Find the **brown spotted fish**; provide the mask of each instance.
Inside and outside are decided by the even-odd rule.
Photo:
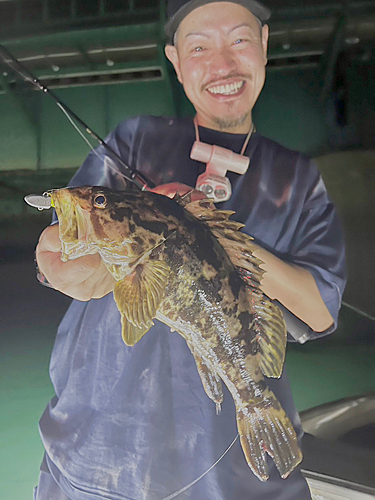
[[[283,408],[265,382],[264,377],[280,377],[283,367],[286,344],[286,329],[281,310],[261,292],[259,285],[262,275],[258,260],[252,256],[252,239],[238,230],[244,225],[228,219],[234,212],[217,210],[209,200],[190,202],[185,198],[171,199],[154,193],[129,190],[120,192],[101,187],[79,187],[54,190],[50,192],[58,217],[63,260],[73,259],[84,255],[98,253],[117,282],[114,289],[114,297],[122,319],[122,335],[125,343],[131,347],[146,334],[156,318],[180,334],[186,341],[193,355],[206,393],[216,403],[218,410],[223,400],[222,380],[228,388],[236,404],[237,424],[242,447],[248,464],[256,476],[263,481],[267,480],[266,453],[272,457],[282,478],[286,478],[302,459],[295,431]]]

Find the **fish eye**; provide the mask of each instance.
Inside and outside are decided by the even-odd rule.
[[[105,196],[103,194],[100,194],[96,195],[93,201],[93,205],[97,208],[105,208],[107,204],[107,200]]]

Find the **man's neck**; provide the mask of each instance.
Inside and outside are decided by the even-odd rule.
[[[210,120],[206,119],[197,113],[195,120],[198,125],[209,129],[227,133],[238,134],[247,134],[252,127],[252,119],[251,115],[242,120],[233,121],[217,119]]]

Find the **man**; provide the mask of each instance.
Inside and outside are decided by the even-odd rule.
[[[267,461],[270,477],[266,482],[259,481],[247,466],[238,440],[213,469],[197,481],[227,449],[236,436],[235,409],[229,393],[225,392],[221,415],[216,416],[214,406],[205,394],[192,356],[183,339],[158,322],[133,348],[126,347],[121,340],[119,315],[111,293],[114,282],[97,254],[62,263],[57,226],[51,226],[42,233],[37,249],[38,265],[52,286],[75,299],[60,326],[51,360],[51,376],[56,393],[39,422],[46,453],[35,498],[39,500],[137,499],[258,500],[303,500],[311,498],[308,487],[298,468],[286,479],[281,479],[271,459]],[[264,263],[263,291],[272,299],[277,300],[305,326],[309,339],[334,330],[345,280],[342,239],[335,214],[317,170],[306,157],[286,149],[254,132],[251,112],[264,83],[268,32],[268,9],[253,0],[222,2],[195,0],[173,5],[166,30],[170,42],[165,51],[195,108],[200,140],[240,152],[246,140],[251,137],[244,153],[250,157],[250,166],[245,175],[229,174],[234,195],[219,208],[236,210],[235,219],[245,223],[244,230],[253,236],[259,247],[256,254]],[[107,141],[124,160],[159,185],[156,191],[170,196],[193,185],[206,166],[188,158],[196,135],[192,119],[177,120],[158,117],[137,117],[120,123]],[[122,190],[126,182],[101,147],[88,157],[72,181],[73,185],[103,185]],[[302,433],[285,372],[279,380],[266,380],[288,413],[300,439]]]

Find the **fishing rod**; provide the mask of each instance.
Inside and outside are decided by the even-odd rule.
[[[122,167],[120,172],[126,179],[134,184],[138,188],[142,190],[147,190],[154,187],[153,183],[141,173],[127,165],[117,153],[94,131],[47,87],[40,82],[33,74],[10,53],[8,49],[0,44],[0,54],[5,64],[11,68],[15,72],[25,81],[34,86],[45,94],[50,96],[56,103],[58,107],[62,110],[72,124],[93,149],[91,145],[81,133],[79,129],[75,126],[74,120],[82,126],[88,134],[92,137],[103,147],[114,162]]]

